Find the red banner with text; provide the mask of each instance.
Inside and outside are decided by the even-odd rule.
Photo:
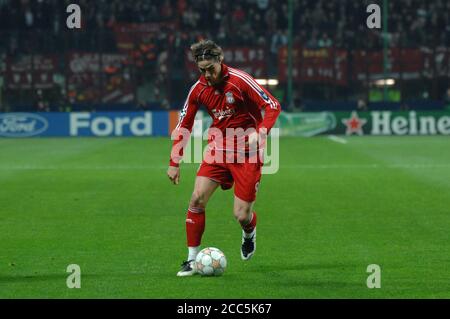
[[[53,55],[26,55],[18,57],[3,57],[2,62],[0,62],[0,74],[3,73],[5,80],[6,87],[9,89],[48,89],[55,86],[55,81],[54,81],[57,65],[57,57]]]
[[[355,81],[367,79],[376,79],[384,77],[384,56],[382,50],[377,51],[355,50],[351,51],[333,48],[310,49],[297,47],[293,51],[293,77],[295,81],[306,83],[325,83],[337,85],[348,85],[349,78]],[[395,79],[402,78],[406,80],[425,78],[444,77],[450,76],[450,48],[437,48],[433,50],[424,48],[419,49],[405,48],[392,48],[387,51],[386,68],[386,76]],[[280,48],[278,69],[280,82],[286,81],[288,74],[288,58],[287,47]]]
[[[131,73],[125,63],[127,56],[126,54],[111,54],[81,53],[69,53],[66,58],[67,64],[67,82],[71,99],[77,102],[91,102],[95,101],[103,103],[129,103],[134,101],[134,95],[133,82],[131,78]]]
[[[330,83],[340,85],[347,85],[348,79],[348,54],[346,50],[331,48],[312,49],[300,48],[295,48],[293,51],[293,76],[296,81],[316,83]],[[278,69],[280,82],[286,81],[288,76],[288,52],[286,47],[284,47],[279,50],[279,60]]]

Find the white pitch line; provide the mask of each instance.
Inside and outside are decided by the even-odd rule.
[[[410,164],[407,163],[403,164],[303,164],[281,165],[279,169],[391,169],[395,168],[416,169],[450,168],[450,164]],[[157,170],[167,169],[168,166],[159,165],[133,166],[120,165],[100,166],[33,166],[0,166],[0,171],[21,171],[44,170],[62,171],[81,170],[95,171],[118,170],[130,171],[137,170],[150,170],[159,169]],[[182,170],[187,169],[198,169],[198,165],[192,166],[187,164],[182,166]]]
[[[362,165],[354,164],[335,164],[337,165],[331,164],[318,164],[316,165],[282,165],[279,169],[288,169],[292,168],[299,169],[393,169],[397,168],[410,169],[423,169],[446,168],[450,168],[450,164],[365,164],[367,165],[361,164]]]
[[[343,144],[347,144],[348,142],[348,141],[344,139],[334,135],[329,135],[328,138],[329,139],[332,141]]]
[[[25,170],[23,171],[30,170],[92,170],[96,171],[109,170],[138,170],[159,169],[167,169],[168,166],[155,165],[153,166],[148,165],[146,166],[122,166],[118,165],[116,166],[111,166],[0,166],[0,170]]]

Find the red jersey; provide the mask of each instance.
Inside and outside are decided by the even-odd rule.
[[[281,110],[281,105],[266,89],[261,86],[248,74],[240,70],[232,68],[222,64],[222,81],[216,85],[209,86],[203,74],[199,79],[191,88],[183,108],[180,115],[179,121],[174,133],[183,128],[191,132],[194,122],[196,114],[200,106],[203,106],[213,120],[211,128],[219,129],[225,136],[227,128],[241,128],[245,130],[252,128],[258,130],[262,128],[266,128],[268,133],[274,125]],[[182,157],[183,153],[182,148],[178,155],[173,152],[170,161],[170,166],[178,166],[179,161]],[[180,140],[181,134],[174,140],[172,149]],[[263,118],[261,111],[266,111]]]

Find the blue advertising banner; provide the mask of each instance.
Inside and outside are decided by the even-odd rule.
[[[10,137],[14,138],[21,137],[48,136],[69,136],[69,118],[68,113],[0,113],[0,137]]]
[[[84,112],[62,113],[0,113],[0,137],[57,137],[117,137],[121,136],[125,137],[138,136],[167,136],[169,129],[169,117],[168,112],[106,112],[92,113]]]

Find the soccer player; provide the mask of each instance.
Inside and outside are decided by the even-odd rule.
[[[257,216],[253,209],[260,181],[263,162],[260,156],[256,156],[256,160],[250,161],[256,155],[261,154],[262,147],[257,138],[264,132],[268,133],[275,123],[281,110],[280,104],[266,89],[262,87],[248,74],[240,70],[229,67],[223,63],[224,55],[222,49],[211,40],[203,40],[192,45],[190,49],[201,75],[198,81],[191,87],[179,119],[178,124],[172,135],[174,140],[167,175],[174,184],[178,184],[180,180],[179,162],[183,154],[183,148],[187,142],[186,135],[181,132],[191,132],[197,110],[202,106],[213,119],[209,132],[213,130],[224,133],[222,139],[209,135],[208,140],[209,154],[215,154],[214,160],[203,160],[198,170],[192,195],[186,217],[186,226],[188,253],[187,261],[183,262],[177,276],[190,276],[196,273],[194,263],[205,227],[205,210],[209,199],[219,185],[224,190],[232,188],[234,182],[234,215],[242,229],[241,259],[248,260],[254,255],[256,247],[256,232]],[[245,131],[243,148],[237,147],[236,136],[226,137],[227,129],[240,129]],[[234,143],[230,158],[230,140]],[[238,156],[244,154],[244,160],[237,160]],[[266,111],[263,116],[261,110]]]

